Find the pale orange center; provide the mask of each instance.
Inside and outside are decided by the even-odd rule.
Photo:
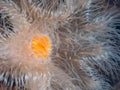
[[[43,58],[44,59],[48,57],[49,56],[50,48],[51,50],[51,45],[49,37],[44,35],[42,36],[36,36],[38,35],[32,37],[32,39],[31,48],[35,56],[37,56],[39,58]]]

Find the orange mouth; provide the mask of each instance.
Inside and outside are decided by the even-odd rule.
[[[50,40],[48,36],[42,35],[44,36],[33,36],[32,39],[31,48],[35,56],[38,56],[36,57],[40,58],[44,59],[48,57],[50,52],[51,46]]]

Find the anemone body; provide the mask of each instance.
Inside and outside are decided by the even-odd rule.
[[[115,87],[119,86],[120,78],[120,28],[119,30],[120,24],[120,18],[119,20],[120,14],[116,4],[118,0],[114,1],[114,5],[110,5],[109,0],[48,0],[1,0],[0,3],[0,90],[111,90],[118,89]],[[47,36],[50,41],[50,50],[46,58],[35,57],[33,50],[30,47],[32,42],[32,38],[36,35],[40,37],[43,36]],[[47,45],[42,44],[44,50]]]

